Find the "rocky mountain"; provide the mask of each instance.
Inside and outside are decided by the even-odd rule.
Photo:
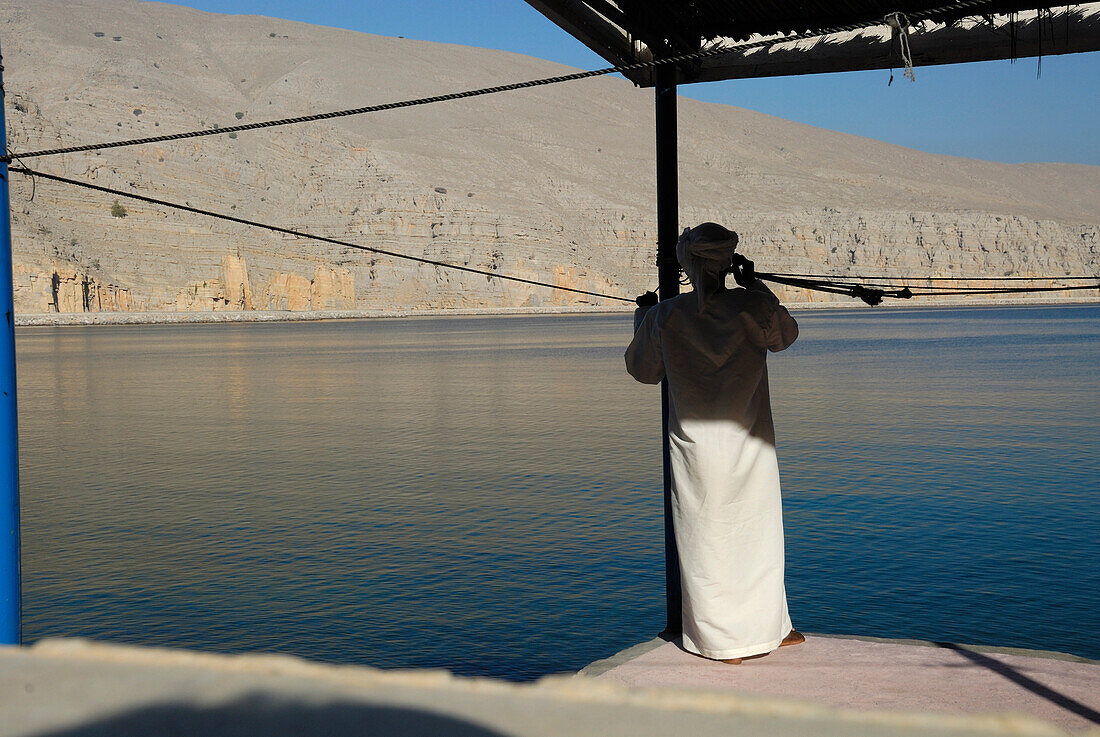
[[[27,161],[45,171],[373,246],[584,289],[631,296],[656,285],[652,94],[618,78],[595,79],[333,121]],[[1053,164],[1004,164],[927,154],[872,140],[830,132],[737,108],[682,100],[679,112],[682,223],[717,220],[741,232],[744,251],[767,271],[928,275],[1033,275],[1100,272],[1100,167]],[[136,0],[6,0],[0,4],[9,144],[12,151],[143,136],[367,105],[564,73],[567,67],[511,53],[363,34],[261,17],[220,15]],[[601,303],[597,299],[392,259],[171,211],[16,175],[11,179],[17,311],[313,309],[528,307]],[[787,298],[817,300],[829,297],[788,290]]]

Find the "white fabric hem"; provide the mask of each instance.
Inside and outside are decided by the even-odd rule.
[[[787,635],[785,634],[777,639],[756,645],[727,650],[714,650],[699,648],[685,634],[682,641],[685,650],[703,657],[716,660],[723,660],[770,653],[778,648]]]

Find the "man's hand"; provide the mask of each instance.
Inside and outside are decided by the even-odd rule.
[[[732,261],[734,275],[736,283],[743,287],[749,287],[756,281],[754,265],[752,261],[740,254],[734,254]]]

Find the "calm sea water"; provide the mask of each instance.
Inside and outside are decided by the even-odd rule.
[[[60,635],[227,651],[280,651],[325,660],[389,667],[427,667],[519,679],[574,669],[655,635],[663,626],[659,391],[630,380],[621,361],[632,320],[627,315],[386,320],[315,323],[20,329],[18,335],[26,638]],[[788,594],[793,621],[803,631],[920,638],[1051,649],[1100,658],[1095,631],[1100,622],[1100,306],[814,312],[798,314],[803,337],[770,363],[785,503]]]

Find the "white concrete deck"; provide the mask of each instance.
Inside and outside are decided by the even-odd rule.
[[[782,648],[767,656],[734,666],[701,658],[684,651],[678,642],[655,640],[589,666],[582,673],[634,687],[720,690],[726,692],[788,698],[863,712],[883,710],[943,714],[982,714],[1010,712],[1029,715],[1071,732],[1100,731],[1100,663],[1058,653],[893,640],[808,635],[806,644]]]
[[[654,673],[688,675],[699,663],[684,662],[674,647],[656,648],[614,666],[597,679],[566,674],[528,685],[452,677],[445,672],[376,670],[372,668],[324,665],[278,655],[226,656],[175,650],[135,648],[70,640],[51,640],[26,648],[0,648],[0,737],[151,737],[163,735],[286,737],[303,735],[393,737],[647,737],[653,735],[701,737],[744,735],[767,737],[968,737],[1011,734],[1026,737],[1065,735],[1064,730],[1026,716],[945,716],[932,709],[906,714],[873,709],[902,701],[886,683],[899,683],[891,675],[896,660],[907,674],[906,658],[894,658],[898,645],[871,648],[888,658],[864,662],[825,689],[839,693],[862,689],[860,677],[882,698],[858,700],[859,710],[837,708],[791,699],[730,693],[731,670],[714,671],[701,662],[713,688],[692,689],[628,687],[614,681],[623,677],[654,681]],[[745,674],[790,671],[793,660],[785,658],[740,669],[738,691],[752,690]],[[1074,686],[1073,694],[1096,693],[1094,680]],[[1027,665],[1028,677],[1049,678],[1042,666]],[[1095,680],[1097,665],[1079,672]],[[805,660],[814,650],[812,645],[796,656]]]

